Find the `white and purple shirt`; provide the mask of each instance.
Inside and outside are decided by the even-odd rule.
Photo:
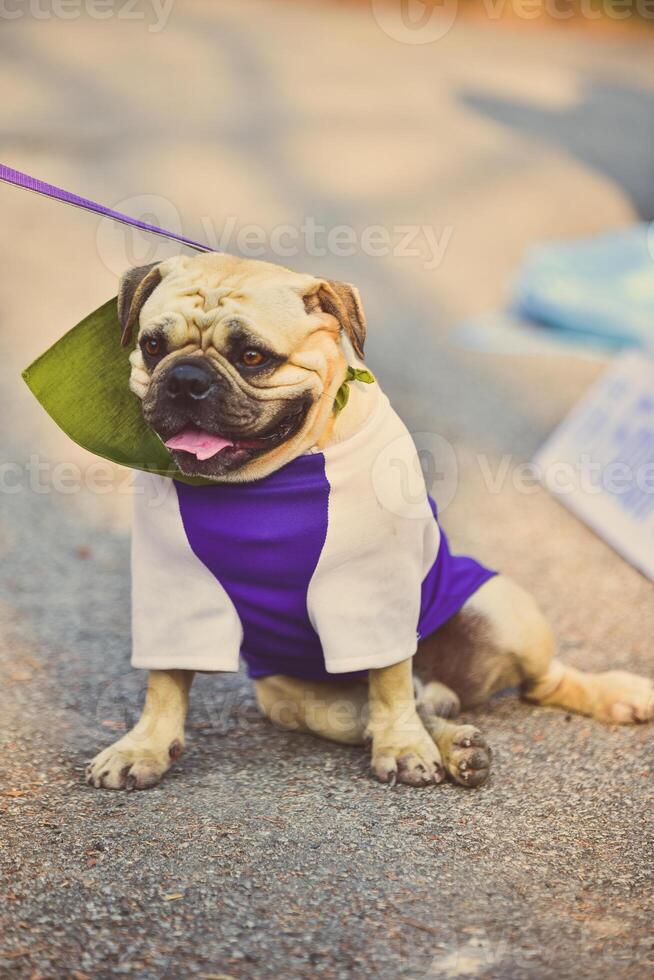
[[[388,666],[413,656],[419,637],[429,635],[453,615],[493,572],[468,557],[451,555],[425,487],[414,442],[385,396],[377,389],[373,411],[361,430],[341,443],[300,456],[264,479],[242,484],[192,485],[139,471],[135,478],[135,514],[132,549],[133,627],[133,667],[235,672],[241,654],[253,678],[279,673],[312,680]]]

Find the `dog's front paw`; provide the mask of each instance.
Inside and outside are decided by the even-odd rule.
[[[131,790],[151,788],[157,784],[172,764],[183,753],[183,742],[178,738],[168,744],[162,745],[128,734],[98,754],[88,765],[86,771],[86,782],[96,788],[119,789]]]
[[[608,723],[627,724],[650,721],[654,716],[654,686],[648,678],[622,671],[610,671],[592,675],[595,699],[592,714],[597,719]]]
[[[413,786],[423,786],[442,782],[445,775],[438,748],[421,724],[410,733],[401,733],[392,727],[373,736],[371,769],[373,773],[380,781],[393,785],[397,782]]]

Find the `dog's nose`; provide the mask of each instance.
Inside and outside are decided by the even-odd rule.
[[[170,370],[166,379],[166,392],[171,399],[183,399],[188,398],[198,401],[207,397],[216,383],[216,378],[214,370],[202,360],[198,360],[196,364],[188,361],[178,363]]]

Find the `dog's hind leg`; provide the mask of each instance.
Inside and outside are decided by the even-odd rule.
[[[589,716],[601,721],[614,724],[628,724],[651,721],[654,716],[654,686],[649,679],[632,673],[618,670],[594,673],[582,671],[553,660],[545,676],[529,678],[523,685],[523,695],[527,700],[543,705],[553,706]]]
[[[184,725],[188,708],[189,693],[194,674],[190,671],[175,670],[163,671],[150,671],[144,708],[140,719],[133,729],[115,743],[98,754],[87,767],[85,780],[96,788],[123,789],[145,789],[156,785],[175,760],[183,753],[185,739]]]
[[[309,733],[344,744],[359,745],[365,743],[368,714],[368,686],[366,681],[337,681],[311,682],[283,675],[272,675],[255,680],[255,693],[260,709],[276,726],[285,730]]]
[[[521,693],[526,700],[543,705],[553,706],[592,717],[603,722],[625,724],[650,720],[654,715],[654,687],[649,679],[623,671],[587,672],[565,665],[555,657],[555,641],[550,627],[531,596],[510,579],[499,576],[486,583],[472,601],[477,611],[495,617],[492,632],[497,646],[509,655],[508,664],[510,673],[517,672]]]
[[[531,595],[506,576],[495,576],[484,584],[465,605],[462,610],[439,630],[421,642],[415,661],[417,675],[424,682],[437,681],[450,687],[458,696],[464,706],[482,703],[494,693],[512,687],[518,688],[525,699],[539,704],[555,706],[611,723],[629,723],[654,718],[654,687],[648,679],[621,671],[589,673],[565,665],[555,658],[555,642],[551,628]]]

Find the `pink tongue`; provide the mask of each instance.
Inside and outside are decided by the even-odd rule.
[[[196,429],[186,429],[165,442],[166,447],[184,451],[194,454],[198,460],[205,460],[211,458],[225,448],[234,445],[232,441],[219,436],[210,434]]]

